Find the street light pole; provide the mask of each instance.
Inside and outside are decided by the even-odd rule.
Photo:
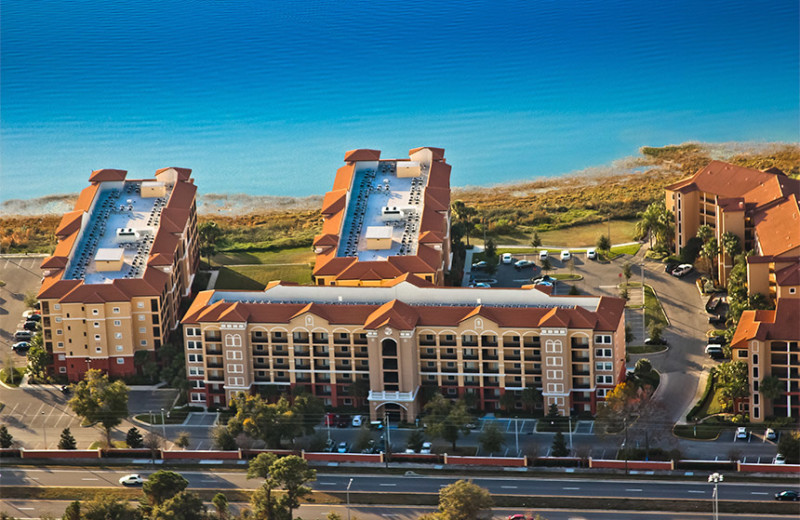
[[[643,312],[642,329],[642,333],[643,341],[647,338],[646,329],[646,304],[645,281],[645,270],[644,261],[640,265],[642,281],[642,306]]]
[[[44,448],[46,451],[47,447],[46,428],[46,421],[45,412],[40,412],[43,417],[43,423],[42,427],[44,438]]]
[[[713,514],[714,520],[719,520],[718,495],[718,484],[724,480],[723,474],[716,472],[708,476],[708,482],[714,484],[713,497]]]
[[[350,478],[346,489],[347,501],[347,520],[350,520],[350,498],[349,491],[350,493],[350,488],[353,482],[353,478]]]
[[[515,436],[516,452],[518,456],[519,454],[519,436],[518,423],[518,419],[516,416],[514,420],[515,428]]]
[[[166,449],[166,443],[167,443],[165,427],[164,408],[161,408],[161,412],[162,430],[162,436],[164,440],[164,449]]]

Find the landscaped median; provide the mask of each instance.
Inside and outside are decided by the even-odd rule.
[[[711,505],[709,499],[691,499],[675,500],[644,498],[629,499],[593,497],[589,500],[583,496],[554,496],[502,495],[492,494],[495,507],[538,509],[555,509],[612,511],[616,510],[684,512],[689,513],[709,513]],[[24,486],[3,486],[3,499],[56,500],[75,500],[88,501],[102,495],[124,500],[140,500],[143,496],[142,489],[60,487],[54,488]],[[348,495],[350,504],[367,505],[415,505],[435,507],[439,502],[439,491],[407,493],[388,492],[384,490],[380,493],[352,491]],[[751,514],[754,518],[767,514],[794,515],[797,511],[797,504],[773,501],[719,500],[719,511],[725,513]],[[205,501],[209,501],[219,492],[224,493],[229,503],[245,504],[249,502],[252,491],[239,489],[190,489]],[[344,492],[325,492],[315,491],[300,503],[327,504],[333,505],[346,503],[348,494]],[[276,491],[277,496],[283,491]]]

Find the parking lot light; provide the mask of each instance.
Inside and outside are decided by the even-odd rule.
[[[47,447],[46,428],[46,421],[45,412],[40,412],[43,417],[43,423],[42,427],[44,439],[44,448],[46,451]]]

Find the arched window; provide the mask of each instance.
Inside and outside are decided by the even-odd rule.
[[[381,341],[382,353],[383,357],[390,356],[397,356],[397,344],[395,340],[391,338],[386,338]]]

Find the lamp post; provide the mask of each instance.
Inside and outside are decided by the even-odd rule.
[[[515,430],[515,438],[516,452],[518,456],[519,454],[519,437],[518,422],[518,418],[516,417],[514,418]]]
[[[716,472],[708,476],[708,482],[714,484],[713,497],[713,514],[714,520],[719,520],[718,497],[718,484],[724,480],[724,478],[722,474]]]
[[[347,505],[347,520],[350,520],[350,500],[349,496],[350,488],[353,482],[353,478],[350,478],[346,489]]]
[[[161,408],[161,412],[162,430],[162,436],[164,440],[164,449],[166,449],[166,443],[167,443],[165,427],[164,408]]]
[[[643,261],[640,265],[642,281],[642,307],[643,311],[642,330],[642,335],[643,339],[647,338],[646,329],[646,305],[645,300],[646,296],[645,289],[645,265]]]
[[[46,421],[45,412],[40,412],[43,417],[43,423],[42,427],[44,439],[44,448],[46,451],[47,447],[46,428]]]

